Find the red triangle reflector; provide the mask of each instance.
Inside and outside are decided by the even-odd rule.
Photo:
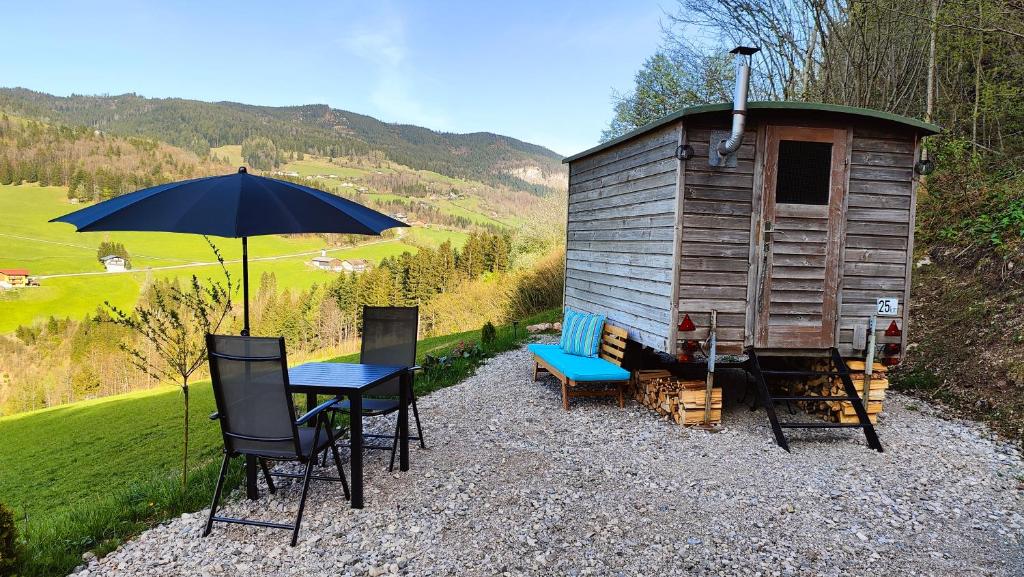
[[[893,320],[885,332],[885,336],[893,337],[897,337],[902,336],[902,332],[898,326],[895,320]]]
[[[678,328],[679,332],[684,332],[695,331],[696,327],[690,318],[688,314],[685,314],[683,320],[679,323]]]

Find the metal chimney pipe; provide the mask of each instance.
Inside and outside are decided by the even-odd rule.
[[[746,118],[750,71],[750,57],[761,49],[754,47],[745,47],[741,46],[734,49],[729,53],[735,54],[738,62],[737,64],[736,83],[733,101],[733,119],[731,131],[727,139],[720,141],[717,152],[723,157],[728,156],[736,152],[742,144]]]

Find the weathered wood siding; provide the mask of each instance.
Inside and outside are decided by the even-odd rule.
[[[900,311],[896,321],[905,329],[911,272],[910,261],[912,249],[915,194],[913,167],[916,160],[916,136],[908,132],[854,126],[853,132],[846,221],[846,229],[842,275],[840,283],[838,345],[842,354],[862,354],[863,340],[855,342],[856,327],[865,327],[874,309],[876,298],[886,297],[900,298]],[[878,323],[879,342],[896,340],[881,335],[892,319],[880,316]]]
[[[670,320],[671,279],[676,198],[677,161],[673,156],[679,137],[679,125],[674,123],[595,154],[570,163],[568,207],[565,305],[578,310],[605,314],[611,323],[626,328],[632,340],[660,350],[667,350]]]
[[[748,131],[739,150],[736,168],[711,168],[707,162],[711,129],[705,126],[686,126],[687,141],[694,149],[695,155],[685,166],[683,181],[682,221],[679,280],[679,318],[687,313],[699,329],[694,333],[680,333],[677,339],[706,338],[712,310],[717,310],[719,350],[725,353],[742,351],[745,335],[751,244],[753,194],[755,175],[755,131]],[[728,130],[728,125],[723,125],[715,130]]]
[[[762,172],[766,124],[804,126],[802,119],[751,118],[735,168],[711,168],[706,164],[711,130],[726,130],[729,126],[691,120],[663,127],[570,163],[565,305],[576,309],[605,314],[612,323],[627,329],[632,340],[659,350],[674,352],[686,338],[705,339],[712,309],[718,311],[719,352],[734,353],[755,342],[760,259]],[[913,165],[916,159],[916,135],[910,130],[864,123],[830,122],[819,119],[807,125],[848,129],[848,183],[842,217],[840,273],[836,298],[836,343],[844,355],[863,355],[863,330],[879,296],[900,299],[899,327],[906,329],[915,195]],[[776,218],[788,236],[776,244],[775,259],[791,259],[808,275],[825,267],[817,238],[825,233],[824,217],[782,212]],[[681,133],[696,152],[680,174],[673,154]],[[688,313],[698,329],[695,333],[677,334],[674,323]],[[789,282],[798,292],[802,277],[782,275],[780,282]],[[893,341],[881,336],[890,319],[879,319],[879,342]],[[784,301],[788,295],[777,286],[771,300]],[[794,293],[792,301],[804,307],[808,298]],[[821,314],[808,309],[804,316]]]

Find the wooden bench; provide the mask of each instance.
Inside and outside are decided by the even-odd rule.
[[[631,377],[629,372],[621,367],[624,356],[627,336],[627,330],[605,323],[600,340],[598,356],[589,358],[565,353],[558,344],[532,344],[527,347],[535,355],[534,381],[538,380],[540,372],[546,372],[558,378],[562,385],[563,408],[569,411],[569,398],[576,396],[617,396],[620,407],[624,407],[624,389]],[[610,390],[576,389],[577,383],[609,383],[615,385]]]

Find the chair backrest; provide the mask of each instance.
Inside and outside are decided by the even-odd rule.
[[[212,383],[225,446],[229,453],[253,454],[271,457],[297,457],[301,451],[297,429],[294,419],[294,408],[292,398],[288,391],[288,374],[284,338],[206,335]]]
[[[628,333],[625,329],[611,325],[606,322],[604,325],[599,346],[599,357],[615,364],[621,366],[625,355],[626,343],[628,337]]]
[[[418,327],[418,307],[382,307],[364,306],[363,311],[363,327],[361,347],[360,362],[366,364],[409,366],[415,365]],[[399,396],[399,381],[395,378],[374,388],[371,394],[385,396]]]

